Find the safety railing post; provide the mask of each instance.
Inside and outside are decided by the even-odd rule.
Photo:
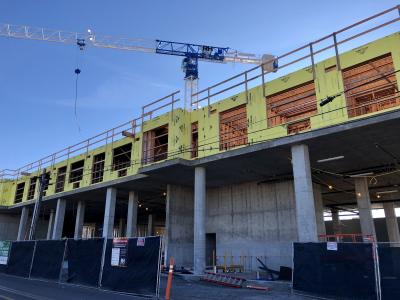
[[[172,94],[171,99],[171,115],[172,121],[174,124],[174,108],[175,94]]]
[[[316,77],[315,66],[314,56],[313,49],[313,45],[311,42],[309,45],[310,53],[310,55],[312,66],[313,79],[314,81]]]
[[[207,91],[207,98],[208,112],[208,116],[210,116],[210,112],[211,108],[210,103],[210,88],[208,88]]]
[[[335,52],[336,60],[337,70],[340,71],[341,71],[340,57],[339,56],[338,46],[336,33],[333,33],[332,36],[333,36]]]
[[[263,95],[264,99],[266,97],[265,84],[265,77],[263,68],[263,64],[261,64],[260,67],[261,72],[262,76],[261,75],[262,79],[262,87]]]
[[[248,79],[247,72],[244,73],[245,79],[245,87],[246,99],[246,103],[250,102],[249,101],[248,92]]]

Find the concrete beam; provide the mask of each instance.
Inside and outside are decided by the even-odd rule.
[[[194,274],[201,274],[204,272],[206,265],[205,259],[206,259],[205,219],[206,209],[206,171],[204,167],[196,167],[195,170],[194,202]]]
[[[48,240],[52,239],[52,234],[54,225],[55,213],[54,209],[51,209],[49,219],[48,228],[46,238]]]
[[[383,206],[385,214],[386,223],[389,240],[389,242],[394,243],[400,243],[400,235],[399,228],[395,212],[395,206],[393,202],[386,202],[388,203],[383,203]]]
[[[17,237],[17,241],[25,240],[25,236],[27,229],[29,213],[29,208],[26,206],[25,205],[22,209],[20,220]]]
[[[318,241],[316,215],[312,181],[308,149],[307,145],[295,145],[291,147],[292,157],[292,161],[296,206],[296,213],[298,237],[300,242],[314,242]]]
[[[137,235],[137,225],[138,205],[138,193],[130,190],[129,195],[128,206],[127,223],[126,236],[129,237],[136,237]]]
[[[106,198],[103,227],[103,237],[106,238],[112,238],[113,236],[114,223],[115,213],[116,199],[117,191],[114,187],[109,187],[108,189],[107,187]]]
[[[55,240],[61,239],[62,237],[64,221],[66,205],[66,200],[64,199],[59,198],[57,201],[56,215],[55,216],[54,227],[52,235],[52,239]]]
[[[83,228],[85,211],[85,202],[82,200],[81,199],[78,203],[76,217],[74,235],[74,239],[81,239],[82,237]]]
[[[372,235],[376,242],[376,236],[374,222],[372,217],[371,204],[368,186],[368,182],[366,177],[361,177],[359,178],[355,178],[355,188],[358,208],[361,228],[361,233],[364,235]]]

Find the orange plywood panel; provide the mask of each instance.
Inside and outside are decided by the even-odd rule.
[[[400,99],[393,61],[390,53],[342,70],[346,98],[347,108],[349,117],[353,117],[370,113],[393,107],[400,105]]]
[[[236,147],[242,145],[247,144],[247,114],[245,105],[240,106],[221,112],[219,116],[220,118],[220,150],[225,150]]]
[[[311,81],[306,83],[302,84],[266,97],[266,101],[268,121],[268,127],[279,125],[288,122],[306,118],[316,114],[317,112],[317,103],[314,82]]]

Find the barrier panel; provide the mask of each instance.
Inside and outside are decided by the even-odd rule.
[[[30,273],[35,246],[36,241],[13,241],[11,247],[11,249],[6,270],[6,273],[12,275],[23,277],[29,277]]]
[[[0,241],[0,272],[4,273],[6,270],[8,262],[10,250],[11,248],[11,241]]]
[[[390,299],[400,299],[400,243],[395,244],[393,243],[378,243],[378,249],[379,267],[380,275],[381,295],[383,300]]]
[[[160,237],[147,237],[145,238],[115,239],[107,240],[102,276],[101,286],[107,289],[149,296],[154,296],[158,297],[159,286],[160,260],[161,241]]]
[[[67,269],[67,274],[65,281],[69,283],[79,284],[98,287],[99,283],[99,278],[101,267],[101,263],[103,252],[104,238],[97,238],[99,239],[80,240],[68,239],[64,261]]]
[[[62,265],[65,249],[66,240],[37,240],[36,243],[30,277],[35,278],[45,279],[52,280],[59,280],[61,267]]]
[[[377,292],[374,253],[373,244],[369,243],[341,243],[332,242],[328,243],[294,243],[293,248],[293,261],[294,265],[293,274],[293,290],[297,292],[314,295],[314,296],[338,298],[343,299],[349,298],[354,299],[377,299]]]

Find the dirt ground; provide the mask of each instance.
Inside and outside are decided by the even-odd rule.
[[[247,300],[270,299],[310,299],[304,297],[292,294],[291,292],[289,283],[273,282],[266,282],[262,283],[258,282],[250,282],[253,284],[261,285],[271,287],[272,291],[263,291],[244,288],[234,288],[222,286],[211,283],[200,281],[199,278],[191,276],[174,276],[171,294],[171,299],[176,300],[203,299],[243,299]],[[166,282],[167,277],[163,273],[161,283],[160,296],[164,299]]]

